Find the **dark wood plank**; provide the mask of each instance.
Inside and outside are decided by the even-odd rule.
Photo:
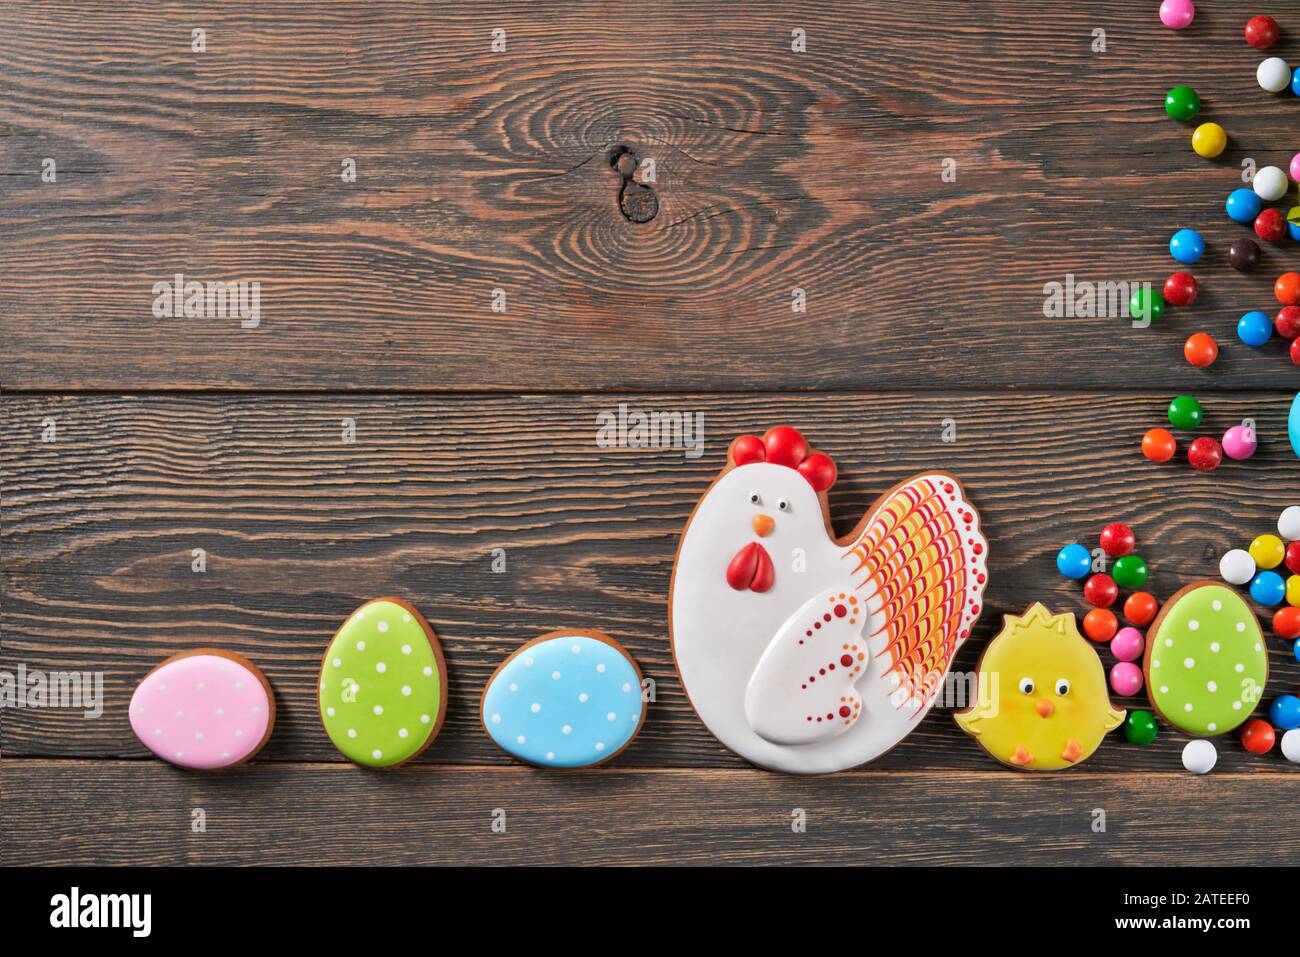
[[[602,628],[624,643],[659,686],[645,729],[619,766],[742,766],[708,734],[685,703],[666,644],[666,595],[678,537],[689,511],[721,464],[733,435],[788,421],[837,458],[842,478],[831,499],[838,527],[849,528],[878,493],[915,471],[943,465],[961,476],[982,513],[991,548],[988,612],[956,664],[968,669],[1004,614],[1037,601],[1082,613],[1080,590],[1058,577],[1052,557],[1063,543],[1094,537],[1108,520],[1130,521],[1154,570],[1149,587],[1163,597],[1196,578],[1215,577],[1219,554],[1272,527],[1281,508],[1296,499],[1295,460],[1281,436],[1284,402],[1275,394],[1209,400],[1206,432],[1255,415],[1265,442],[1256,459],[1203,476],[1183,464],[1155,467],[1139,456],[1136,437],[1161,418],[1166,395],[1026,395],[628,396],[632,408],[701,412],[705,417],[706,452],[692,460],[678,450],[597,448],[597,412],[615,406],[614,397],[291,397],[155,396],[12,397],[4,403],[0,473],[6,498],[3,668],[103,671],[107,702],[104,717],[89,721],[72,711],[21,710],[5,713],[0,743],[6,755],[133,757],[147,754],[130,733],[125,710],[132,686],[153,664],[178,650],[213,644],[243,653],[264,667],[278,695],[280,722],[265,755],[271,760],[341,760],[318,726],[314,687],[321,651],[341,619],[367,598],[395,594],[422,608],[444,643],[451,677],[450,706],[442,737],[419,759],[427,763],[509,763],[477,726],[477,697],[494,667],[521,642],[564,626]],[[941,713],[880,762],[882,768],[988,768],[988,759]],[[1178,769],[1182,738],[1167,731],[1152,749],[1136,748],[1116,737],[1089,762],[1090,770]],[[1300,686],[1300,667],[1286,642],[1271,638],[1271,695]],[[1228,739],[1220,761],[1229,772],[1285,767],[1280,757],[1255,758]],[[207,573],[190,571],[194,548],[207,551]],[[356,420],[356,443],[340,442],[344,417]],[[505,549],[506,573],[491,572],[492,549]],[[40,441],[46,418],[56,420],[58,442]],[[945,418],[958,426],[955,444],[940,440]]]
[[[521,768],[501,769],[408,767],[400,773],[379,774],[333,765],[268,765],[209,775],[188,774],[155,762],[6,760],[3,784],[6,813],[0,823],[0,864],[42,864],[363,864],[1012,864],[1233,865],[1300,861],[1300,817],[1269,812],[1267,829],[1258,826],[1262,808],[1285,808],[1294,797],[1294,780],[1282,775],[1063,774],[1034,776],[1008,772],[853,772],[815,779],[783,777],[751,770],[636,771],[611,769],[560,774]],[[190,825],[197,807],[206,814],[206,832],[194,833]],[[794,834],[791,823],[796,808],[806,814],[806,832]],[[506,833],[493,832],[493,813],[504,810]],[[1098,809],[1106,814],[1104,834],[1091,829]]]
[[[1227,344],[1241,312],[1270,304],[1270,280],[1297,259],[1294,245],[1268,250],[1268,265],[1250,278],[1229,271],[1222,252],[1240,232],[1220,212],[1243,156],[1284,165],[1294,147],[1292,99],[1261,94],[1235,6],[1203,0],[1195,28],[1180,35],[1162,28],[1147,5],[1109,0],[1074,6],[1037,0],[971,4],[940,1],[753,2],[721,20],[713,7],[674,0],[646,9],[572,3],[317,3],[308,19],[296,3],[19,2],[0,7],[0,210],[5,268],[0,274],[0,383],[20,389],[242,388],[289,389],[903,388],[1110,387],[1139,371],[1150,388],[1287,388],[1295,375],[1277,343],[1259,356],[1237,348],[1208,376],[1184,365],[1179,348],[1189,331],[1208,329]],[[1043,285],[1071,274],[1094,281],[1161,281],[1173,268],[1164,243],[1180,225],[1202,226],[1213,248],[1198,272],[1206,290],[1197,308],[1155,330],[1134,331],[1120,318],[1044,320]],[[262,283],[262,325],[247,331],[228,319],[153,319],[151,287],[180,270],[192,279]],[[1234,138],[1223,158],[1209,163],[1190,153],[1187,129],[1163,117],[1163,91],[1190,80]],[[622,143],[657,161],[659,217],[637,225],[621,216],[607,151]],[[208,52],[189,53],[190,30],[207,29]],[[358,160],[359,182],[339,181],[344,157]],[[43,158],[58,161],[58,183],[41,183]],[[507,290],[509,312],[490,311],[492,289]],[[790,51],[793,28],[807,31],[808,53]],[[793,288],[807,291],[807,313],[791,313]],[[492,29],[506,30],[507,51],[490,52]],[[944,159],[957,161],[957,182],[940,180]],[[1106,53],[1092,52],[1095,28],[1108,32]],[[1294,37],[1276,51],[1295,57]]]

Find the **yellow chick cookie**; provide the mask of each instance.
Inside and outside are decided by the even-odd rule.
[[[1123,723],[1125,711],[1110,704],[1102,662],[1079,632],[1072,614],[1052,615],[1041,603],[1035,603],[1020,617],[1005,615],[1003,629],[990,641],[978,665],[976,699],[971,709],[955,714],[959,726],[973,737],[991,756],[1008,765],[1028,770],[1059,770],[1083,762],[1097,749],[1106,733]]]

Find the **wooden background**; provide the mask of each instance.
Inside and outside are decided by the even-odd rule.
[[[866,769],[808,780],[757,772],[719,746],[687,707],[668,652],[665,601],[678,534],[736,433],[793,423],[840,464],[833,516],[846,529],[885,487],[927,466],[954,470],[982,511],[991,549],[987,613],[956,665],[968,669],[1002,616],[1034,601],[1082,612],[1079,589],[1055,575],[1054,551],[1119,519],[1135,525],[1159,597],[1216,572],[1218,554],[1266,530],[1300,491],[1283,421],[1299,377],[1278,342],[1248,351],[1232,335],[1238,315],[1271,304],[1271,279],[1300,262],[1295,246],[1270,247],[1256,276],[1233,274],[1223,252],[1240,231],[1220,211],[1244,158],[1286,166],[1300,100],[1260,92],[1240,27],[1254,8],[1202,0],[1194,27],[1178,35],[1159,26],[1154,3],[943,2],[615,3],[154,3],[119,0],[0,5],[0,382],[3,386],[4,601],[0,667],[103,672],[106,711],[7,710],[0,717],[0,855],[6,863],[672,863],[1293,863],[1300,859],[1296,768],[1221,738],[1219,769],[1202,779],[1181,771],[1182,736],[1168,728],[1145,750],[1114,737],[1081,769],[1039,777],[998,767],[937,710],[899,748]],[[560,626],[602,628],[625,644],[659,688],[642,736],[609,768],[563,775],[523,768],[495,749],[477,725],[477,699],[493,667],[522,641]],[[382,775],[345,764],[318,727],[313,681],[323,645],[353,607],[380,594],[407,598],[433,622],[447,652],[452,694],[445,730],[414,766]],[[188,774],[149,757],[125,719],[131,687],[161,657],[206,644],[243,652],[267,671],[281,712],[273,740],[254,765],[222,774]],[[1180,225],[1205,233],[1201,300],[1143,331],[1118,318],[1044,319],[1045,282],[1161,280],[1175,268],[1165,243]],[[1203,398],[1208,434],[1254,416],[1266,441],[1256,459],[1206,475],[1145,462],[1135,444],[1180,391]],[[190,279],[261,282],[262,321],[153,318],[151,286],[181,271]],[[595,417],[623,402],[643,410],[703,412],[706,451],[598,448]],[[1194,156],[1187,129],[1163,116],[1164,90],[1191,82],[1233,139],[1217,162]],[[609,151],[621,145],[656,161],[659,215],[642,225],[622,217]],[[1300,666],[1285,643],[1270,637],[1270,697],[1300,685]],[[1217,335],[1225,354],[1208,373],[1181,361],[1182,340],[1200,330]],[[1277,53],[1300,58],[1300,25],[1286,35]],[[43,158],[57,160],[57,183],[41,182]],[[190,571],[194,548],[207,551],[207,573]],[[194,28],[206,30],[207,52],[189,51]],[[806,31],[808,52],[790,51],[793,29]],[[358,182],[338,176],[351,156]]]

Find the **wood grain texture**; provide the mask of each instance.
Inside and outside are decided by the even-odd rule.
[[[523,768],[489,769],[410,767],[397,776],[332,765],[274,766],[195,776],[156,762],[6,760],[3,788],[6,813],[0,824],[0,864],[11,865],[64,861],[75,864],[385,864],[999,864],[1226,865],[1278,863],[1300,856],[1300,818],[1270,812],[1268,828],[1259,827],[1261,808],[1284,808],[1294,797],[1293,781],[1281,776],[1219,774],[1204,779],[1168,774],[1025,775],[963,772],[845,773],[822,779],[794,778],[750,770],[635,771],[610,769],[560,774]],[[206,832],[190,830],[195,807],[206,812]],[[794,834],[791,825],[796,808],[806,813],[806,832]],[[492,831],[493,811],[505,811],[506,833]],[[1106,832],[1093,833],[1094,812],[1106,812]]]
[[[441,736],[419,762],[509,764],[478,726],[478,698],[491,671],[520,643],[557,627],[598,628],[624,644],[658,686],[643,734],[619,759],[619,766],[745,766],[711,737],[685,703],[666,638],[666,601],[675,547],[689,511],[723,463],[730,438],[783,422],[795,425],[838,462],[841,478],[830,498],[837,530],[850,528],[879,493],[914,472],[942,466],[962,478],[990,539],[990,581],[984,617],[955,666],[968,670],[1006,612],[1018,613],[1035,600],[1082,615],[1081,591],[1055,572],[1054,553],[1065,542],[1092,539],[1109,520],[1130,521],[1154,570],[1149,586],[1161,598],[1192,580],[1217,577],[1218,556],[1273,525],[1294,489],[1295,459],[1279,437],[1282,424],[1274,397],[1219,397],[1210,405],[1207,431],[1255,414],[1266,441],[1256,459],[1205,476],[1182,464],[1159,468],[1140,458],[1136,438],[1162,414],[1163,396],[996,395],[629,396],[630,407],[703,413],[707,446],[696,460],[678,450],[597,448],[596,416],[613,397],[22,397],[6,401],[0,475],[6,490],[6,633],[0,660],[6,668],[104,671],[107,703],[104,717],[89,722],[73,711],[27,710],[6,713],[0,744],[6,754],[69,757],[143,756],[124,711],[133,684],[158,660],[193,646],[227,647],[257,662],[275,687],[281,716],[266,759],[342,761],[318,726],[315,687],[321,652],[346,614],[369,598],[394,594],[423,611],[442,641],[450,670],[449,713]],[[936,713],[875,768],[988,768],[989,761],[945,714]],[[1167,730],[1152,748],[1130,747],[1116,735],[1087,765],[1093,770],[1175,769],[1184,738]],[[1300,683],[1300,669],[1287,643],[1272,637],[1270,695]],[[1253,758],[1227,738],[1220,763],[1229,771],[1293,771],[1277,756]],[[41,423],[53,416],[60,440],[41,443]],[[341,442],[343,417],[356,420],[356,443]],[[207,573],[190,571],[195,547],[207,552]],[[492,550],[504,548],[506,572],[492,573]],[[945,418],[956,423],[957,442],[940,439]]]
[[[16,2],[0,7],[0,253],[0,318],[9,347],[0,358],[0,383],[16,389],[550,390],[698,388],[791,389],[1113,387],[1140,364],[1147,388],[1294,388],[1295,374],[1276,343],[1259,355],[1236,348],[1207,376],[1182,364],[1179,347],[1193,325],[1229,342],[1238,315],[1271,302],[1270,280],[1298,258],[1294,245],[1271,248],[1258,275],[1239,277],[1222,262],[1227,243],[1242,232],[1221,214],[1243,157],[1286,165],[1293,102],[1261,93],[1233,3],[1201,3],[1195,30],[1177,35],[1129,0],[1072,5],[1035,0],[817,3],[776,0],[732,6],[723,21],[711,6],[673,0],[651,10],[567,2],[406,4],[292,3]],[[1206,292],[1193,311],[1144,333],[1119,318],[1044,320],[1043,285],[1072,273],[1092,281],[1161,281],[1174,268],[1164,244],[1184,224],[1204,229],[1212,251],[1197,271]],[[151,287],[181,271],[190,279],[262,283],[262,325],[245,331],[230,319],[153,319]],[[1191,80],[1233,136],[1229,151],[1212,163],[1190,153],[1189,129],[1163,116],[1163,91]],[[621,216],[608,150],[624,143],[656,162],[660,215],[641,225]],[[207,30],[207,53],[189,52],[191,29]],[[58,162],[58,182],[40,181],[43,158]],[[792,289],[807,291],[807,313],[791,313]],[[491,312],[492,289],[506,290],[508,313]],[[343,184],[340,163],[356,159],[359,181]],[[791,52],[791,30],[806,31],[807,53]],[[957,162],[956,182],[940,179],[944,159]],[[489,49],[496,28],[506,30],[506,51]],[[1105,53],[1092,52],[1097,28],[1108,32]],[[1275,52],[1295,57],[1294,37]]]

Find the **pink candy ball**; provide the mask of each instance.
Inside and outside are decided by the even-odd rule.
[[[1134,663],[1127,661],[1120,661],[1111,668],[1110,675],[1110,685],[1116,694],[1125,697],[1137,694],[1143,688],[1143,678],[1141,669]]]
[[[1131,627],[1125,627],[1120,629],[1111,641],[1110,646],[1111,651],[1120,662],[1132,662],[1142,655],[1144,648],[1144,639],[1142,634],[1138,629]]]
[[[1192,23],[1195,13],[1195,8],[1191,0],[1163,0],[1160,7],[1159,13],[1161,21],[1166,27],[1176,30],[1184,29]]]
[[[1256,434],[1253,429],[1242,425],[1231,427],[1223,436],[1222,444],[1225,455],[1234,460],[1245,460],[1251,458],[1256,452],[1258,443]]]
[[[1289,168],[1290,176],[1293,181],[1300,182],[1300,153],[1296,153],[1291,159]]]

